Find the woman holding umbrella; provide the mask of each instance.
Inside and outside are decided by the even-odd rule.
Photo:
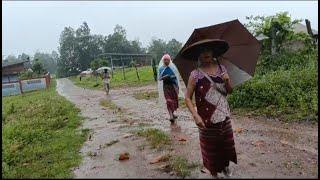
[[[109,93],[110,87],[109,82],[110,84],[110,76],[107,68],[102,70],[105,72],[103,73],[102,77],[104,84],[104,89],[105,89],[107,96]]]
[[[182,51],[182,56],[191,59],[198,60],[198,67],[192,71],[189,77],[185,99],[186,105],[192,114],[196,124],[199,128],[200,143],[203,161],[204,166],[209,170],[213,177],[217,178],[217,173],[222,172],[227,176],[231,176],[231,173],[229,169],[229,160],[237,164],[237,159],[230,117],[230,109],[226,98],[227,94],[232,92],[231,82],[225,67],[219,63],[218,58],[228,50],[229,46],[225,41],[221,40],[206,39],[192,44]],[[192,97],[195,92],[196,110],[192,102]]]

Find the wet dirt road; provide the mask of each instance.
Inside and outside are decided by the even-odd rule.
[[[107,97],[103,91],[85,89],[75,86],[69,79],[57,79],[57,91],[80,108],[81,114],[85,119],[82,128],[90,129],[90,137],[81,149],[81,153],[84,157],[83,161],[80,166],[74,169],[75,178],[180,178],[172,173],[168,173],[158,170],[162,164],[148,164],[152,159],[163,152],[146,148],[141,149],[146,143],[144,138],[134,136],[126,137],[126,134],[130,133],[141,124],[146,124],[163,130],[171,136],[173,144],[168,153],[185,157],[191,162],[199,163],[200,166],[192,170],[191,176],[185,178],[210,178],[209,174],[200,172],[202,162],[201,158],[198,131],[192,120],[191,115],[186,108],[179,108],[177,112],[177,126],[170,126],[166,110],[158,106],[156,99],[144,100],[136,100],[132,94],[148,91],[156,91],[156,86],[150,85],[142,87],[117,89],[109,91],[111,95]],[[231,163],[231,169],[235,178],[318,178],[318,129],[316,125],[294,123],[288,124],[273,120],[262,118],[245,117],[233,114],[232,121],[238,158],[238,164]],[[100,105],[100,101],[109,98],[121,111],[106,108]],[[120,152],[126,152],[130,153],[130,160],[120,161],[117,158]],[[111,146],[105,145],[114,140],[119,141]],[[182,137],[186,138],[185,143],[177,140]]]

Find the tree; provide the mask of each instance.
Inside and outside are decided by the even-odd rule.
[[[6,61],[11,62],[17,62],[18,60],[18,58],[14,55],[8,55],[5,59]]]
[[[174,39],[170,40],[167,44],[164,40],[160,39],[152,39],[152,40],[148,48],[148,53],[152,54],[155,59],[159,61],[162,57],[164,53],[168,53],[173,58],[176,56],[182,47],[182,43]]]
[[[83,70],[88,68],[90,66],[90,62],[94,59],[96,55],[100,54],[102,52],[99,52],[99,47],[96,45],[97,39],[99,37],[93,36],[90,34],[90,29],[87,23],[86,22],[82,22],[84,23],[76,30],[76,44],[75,48],[77,60],[79,64],[78,68]]]
[[[90,65],[91,69],[94,71],[98,69],[100,65],[99,60],[100,59],[96,59],[92,61]]]
[[[76,43],[75,32],[73,28],[69,27],[65,27],[60,36],[59,45],[59,51],[60,57],[57,64],[57,73],[58,77],[64,77],[69,76],[78,72],[79,64],[77,60],[77,58],[75,50]]]
[[[25,61],[29,60],[29,55],[28,55],[24,53],[20,54],[22,55],[18,55],[18,60],[21,61]]]
[[[91,62],[98,57],[100,54],[108,52],[119,53],[142,53],[146,50],[142,48],[139,40],[129,41],[126,37],[126,30],[122,26],[118,25],[115,26],[113,34],[107,36],[99,35],[94,35],[90,34],[90,29],[87,23],[83,21],[83,24],[79,28],[75,30],[70,27],[65,27],[60,36],[59,45],[59,51],[60,57],[57,56],[57,76],[59,77],[63,77],[77,74],[81,71],[87,69],[91,66]]]
[[[245,25],[253,35],[257,36],[261,34],[262,34],[268,37],[269,38],[265,40],[265,46],[270,48],[268,50],[269,51],[273,54],[277,53],[282,47],[282,45],[292,37],[294,33],[293,29],[295,24],[296,24],[302,21],[300,20],[291,20],[291,18],[288,14],[288,12],[280,12],[275,15],[269,16],[254,16],[246,17],[246,19],[250,22],[246,24]]]
[[[152,40],[148,48],[148,53],[152,54],[153,58],[155,58],[158,62],[162,57],[167,48],[166,47],[166,42],[164,40],[160,39],[152,39]]]
[[[93,70],[93,73],[96,78],[96,85],[97,83],[97,77],[98,73],[95,71],[99,68],[100,64],[100,60],[98,59],[96,59],[92,61],[90,65],[92,70]]]
[[[106,40],[105,38],[104,50],[105,52],[124,53],[128,53],[130,48],[130,43],[126,38],[126,31],[122,26],[118,25],[115,26],[113,34],[107,36]]]
[[[105,42],[103,47],[104,51],[104,52],[121,53],[144,53],[145,51],[146,50],[141,47],[141,43],[137,39],[132,41],[129,41],[126,36],[126,31],[122,26],[118,25],[116,25],[114,29],[114,32],[106,37],[105,38]]]
[[[172,58],[174,58],[178,53],[182,47],[182,43],[176,40],[177,39],[173,39],[171,40],[167,43],[166,48],[167,52],[169,53]]]
[[[43,65],[44,70],[45,69],[52,74],[55,74],[57,67],[57,58],[58,54],[54,51],[53,50],[52,54],[36,52],[34,56],[34,59],[38,59]]]
[[[107,66],[109,65],[108,61],[104,59],[99,59],[99,63],[100,67]]]
[[[40,59],[35,59],[32,65],[32,69],[34,73],[37,73],[37,75],[40,75],[44,73],[45,71],[44,67],[43,69],[43,64],[38,60]]]

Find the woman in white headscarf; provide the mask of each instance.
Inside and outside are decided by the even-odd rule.
[[[179,79],[179,75],[178,71],[176,67],[171,60],[171,58],[169,54],[165,54],[161,59],[159,63],[158,70],[158,83],[159,101],[161,105],[162,105],[166,104],[170,117],[169,121],[173,124],[174,122],[177,117],[174,113],[174,111],[176,111],[178,107],[178,96],[184,97],[181,88]]]

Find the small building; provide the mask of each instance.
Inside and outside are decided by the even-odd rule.
[[[16,62],[9,62],[5,60],[3,60],[2,63],[2,83],[4,83],[15,82],[19,80],[18,77],[19,73],[26,71],[30,66],[30,62],[29,60],[25,60]]]

